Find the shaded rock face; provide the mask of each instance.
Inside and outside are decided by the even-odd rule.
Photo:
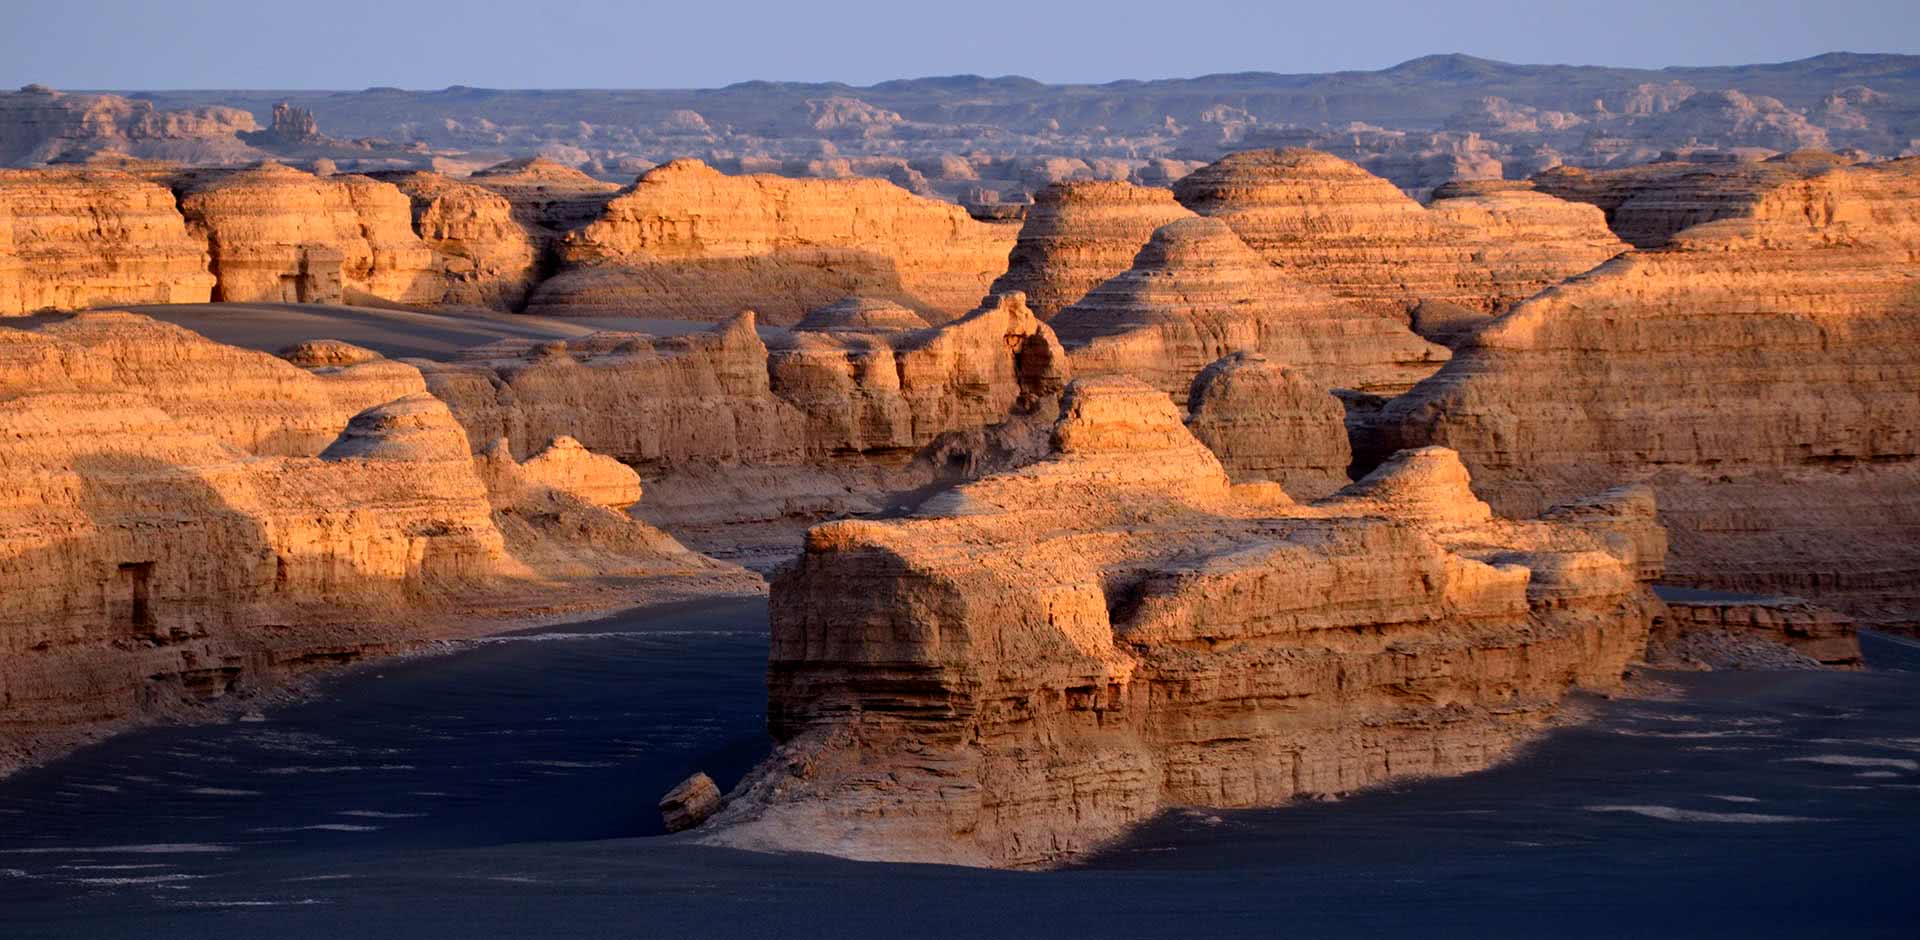
[[[1398,190],[1394,185],[1330,154],[1300,149],[1250,151],[1231,155],[1176,182],[1173,191],[1186,208],[1227,223],[1251,248],[1297,281],[1318,286],[1373,313],[1401,317],[1422,300],[1441,300],[1484,311],[1497,311],[1558,281],[1591,268],[1624,249],[1592,212],[1538,193],[1505,190],[1438,202],[1430,211]]]
[[[1297,371],[1258,354],[1234,353],[1210,365],[1194,380],[1188,403],[1187,428],[1217,456],[1234,482],[1271,481],[1280,484],[1289,496],[1306,501],[1326,496],[1350,483],[1347,472],[1352,457],[1345,425],[1345,410],[1338,399]]]
[[[639,491],[629,469],[622,493],[614,471],[591,455],[545,453],[517,471],[525,480],[513,493],[492,493],[453,416],[408,366],[382,361],[304,370],[264,354],[226,347],[133,314],[101,312],[31,330],[0,330],[0,520],[0,765],[33,751],[33,735],[53,735],[225,693],[275,672],[344,661],[429,632],[418,617],[477,613],[538,588],[550,605],[557,576],[668,574],[715,576],[721,569],[604,505]]]
[[[1849,162],[1833,155],[1809,152],[1784,155],[1763,161],[1733,162],[1701,162],[1669,161],[1600,172],[1563,166],[1538,174],[1532,182],[1537,189],[1568,200],[1589,203],[1602,209],[1612,229],[1624,240],[1639,248],[1660,247],[1686,228],[1721,219],[1778,216],[1795,208],[1810,208],[1822,198],[1815,194],[1825,185],[1817,181]]]
[[[810,531],[804,555],[773,582],[769,725],[780,747],[738,787],[702,838],[723,844],[826,852],[862,858],[1009,866],[1052,865],[1098,845],[1167,805],[1246,807],[1351,790],[1392,779],[1484,768],[1538,727],[1569,687],[1611,688],[1644,647],[1653,602],[1636,577],[1659,561],[1638,556],[1634,533],[1657,529],[1644,496],[1594,504],[1578,521],[1503,522],[1472,497],[1464,469],[1445,451],[1422,452],[1311,508],[1297,505],[1268,484],[1233,487],[1217,459],[1185,430],[1166,394],[1130,378],[1081,379],[1067,390],[1049,458],[931,499],[914,519],[828,523]]]
[[[0,170],[0,317],[49,309],[75,309],[113,304],[206,302],[214,287],[205,240],[189,233],[168,189],[129,174],[102,170]]]
[[[1029,208],[1003,275],[993,284],[994,291],[1022,290],[1036,315],[1045,320],[1083,298],[1092,288],[1130,268],[1137,253],[1157,228],[1193,214],[1178,204],[1167,189],[1143,187],[1116,181],[1075,181],[1053,184],[1040,191]]]
[[[123,154],[139,158],[231,164],[260,159],[261,153],[242,143],[236,135],[258,127],[252,115],[243,109],[218,106],[173,110],[157,110],[152,102],[108,94],[67,94],[42,86],[27,86],[16,93],[0,92],[0,165],[19,166],[63,160],[83,159],[94,154]]]
[[[1375,394],[1396,394],[1434,372],[1448,357],[1447,350],[1417,337],[1399,320],[1375,314],[1292,277],[1248,248],[1225,222],[1210,218],[1187,218],[1158,229],[1127,271],[1100,285],[1049,323],[1071,355],[1077,375],[1127,374],[1139,377],[1175,396],[1184,396],[1200,370],[1231,351],[1260,352],[1297,370],[1323,387],[1349,389]]]
[[[207,237],[216,279],[216,301],[334,303],[364,295],[402,303],[436,303],[443,293],[434,252],[414,234],[410,199],[391,185],[358,176],[319,177],[274,163],[244,170],[209,174],[180,183],[180,208],[191,228]]]
[[[1712,641],[1744,641],[1770,644],[1799,655],[1822,667],[1846,669],[1862,668],[1863,662],[1855,622],[1845,615],[1790,597],[1758,597],[1666,596],[1666,614],[1654,625],[1650,638],[1650,662],[1741,668],[1744,664],[1738,654],[1745,651],[1734,645],[1731,651],[1715,650]]]
[[[720,321],[752,306],[771,324],[789,325],[814,308],[851,294],[894,300],[935,321],[951,319],[973,308],[1003,269],[1016,232],[1011,226],[976,222],[960,207],[918,197],[877,179],[795,180],[769,176],[726,176],[697,161],[679,160],[653,170],[609,203],[599,219],[567,236],[560,254],[571,269],[541,285],[530,302],[528,312],[581,315],[611,312]]]
[[[1663,517],[1674,533],[1673,575],[1684,583],[1764,594],[1795,594],[1882,622],[1911,622],[1920,605],[1920,504],[1913,488],[1920,449],[1920,292],[1909,272],[1920,240],[1920,160],[1905,160],[1792,179],[1754,199],[1748,214],[1690,227],[1668,238],[1664,248],[1633,252],[1525,302],[1475,335],[1438,374],[1387,407],[1382,419],[1391,446],[1433,444],[1455,448],[1474,472],[1477,490],[1502,511],[1524,513],[1600,484],[1643,479],[1660,492]],[[1696,177],[1701,186],[1717,187],[1720,177]]]

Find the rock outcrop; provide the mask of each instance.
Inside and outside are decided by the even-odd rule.
[[[1478,492],[1504,512],[1525,513],[1577,493],[1629,480],[1645,480],[1660,492],[1663,518],[1674,533],[1673,575],[1682,583],[1760,594],[1793,594],[1880,622],[1913,623],[1920,606],[1920,504],[1913,487],[1920,464],[1920,289],[1912,265],[1920,238],[1920,159],[1795,176],[1751,202],[1744,214],[1682,229],[1658,249],[1632,252],[1531,299],[1478,331],[1445,368],[1385,410],[1386,448],[1430,444],[1456,448],[1474,473]],[[1717,190],[1721,176],[1698,176],[1698,184]]]
[[[189,233],[168,189],[135,176],[114,171],[63,168],[39,170],[0,170],[0,317],[49,309],[75,309],[115,304],[204,302],[210,298],[214,282],[205,241]]]
[[[1295,499],[1308,500],[1327,496],[1351,482],[1347,473],[1352,456],[1345,425],[1345,410],[1338,398],[1297,371],[1256,353],[1234,353],[1206,367],[1193,382],[1188,403],[1187,428],[1218,457],[1231,479],[1238,483],[1266,480],[1278,483]]]
[[[1742,665],[1737,657],[1731,662],[1713,662],[1719,644],[1733,646],[1737,656],[1741,642],[1770,644],[1791,651],[1827,668],[1854,669],[1864,665],[1855,622],[1846,616],[1793,597],[1764,597],[1671,590],[1659,592],[1667,611],[1654,625],[1650,638],[1650,660],[1658,663],[1703,664],[1717,668],[1723,665]]]
[[[931,325],[911,309],[892,301],[861,297],[848,297],[808,312],[792,329],[797,332],[889,334],[925,329]]]
[[[993,284],[994,291],[1022,290],[1036,315],[1045,320],[1083,298],[1091,289],[1131,267],[1135,256],[1158,228],[1193,214],[1175,201],[1170,190],[1110,181],[1076,181],[1052,184],[1038,193],[1027,213],[1010,256],[1007,271]]]
[[[413,233],[411,200],[394,186],[357,175],[323,177],[271,163],[243,170],[205,173],[179,183],[180,207],[192,229],[206,236],[217,281],[213,297],[223,301],[335,303],[361,295],[401,303],[438,303],[444,292],[433,251]]]
[[[1065,384],[1067,360],[1051,333],[1015,294],[1001,295],[957,320],[929,329],[891,334],[794,332],[769,344],[759,337],[752,312],[702,333],[671,337],[605,332],[566,342],[510,341],[477,348],[448,363],[419,363],[432,392],[451,403],[477,449],[503,437],[517,455],[561,435],[573,436],[589,448],[655,474],[704,463],[792,465],[841,455],[892,454],[901,459],[941,434],[1003,421],[1018,406],[1057,392]]]
[[[560,254],[570,268],[540,286],[529,303],[529,312],[557,315],[621,314],[721,321],[749,307],[774,325],[792,324],[812,309],[852,294],[896,301],[935,321],[951,319],[973,308],[1004,268],[1017,231],[1009,225],[976,222],[957,206],[915,196],[884,181],[867,179],[799,180],[768,176],[727,176],[695,160],[679,160],[654,169],[608,203],[600,219],[567,235]]]
[[[1250,247],[1295,280],[1323,288],[1374,313],[1402,317],[1420,301],[1441,300],[1484,311],[1497,311],[1565,278],[1591,268],[1626,248],[1605,228],[1602,215],[1533,191],[1499,191],[1440,201],[1429,211],[1390,183],[1332,155],[1313,150],[1289,149],[1235,153],[1178,181],[1173,188],[1183,206],[1227,223]]]
[[[546,608],[585,597],[562,579],[614,576],[726,579],[730,569],[693,555],[664,535],[605,507],[639,492],[631,471],[560,444],[517,470],[523,484],[511,493],[493,493],[458,423],[409,366],[382,361],[305,370],[267,355],[226,347],[135,315],[100,312],[33,330],[0,329],[0,541],[0,767],[45,754],[92,729],[271,681],[274,676],[391,649],[515,609]]]
[[[1813,181],[1851,162],[1830,154],[1805,151],[1761,161],[1666,161],[1600,172],[1560,166],[1534,176],[1535,188],[1571,201],[1590,203],[1602,209],[1613,231],[1637,248],[1653,248],[1666,244],[1672,236],[1692,226],[1722,219],[1778,215],[1795,205],[1817,211],[1820,183]]]
[[[1636,547],[1658,543],[1649,500],[1622,496],[1574,521],[1510,522],[1492,518],[1449,452],[1410,453],[1326,502],[1302,507],[1268,484],[1234,487],[1216,459],[1185,430],[1166,394],[1129,378],[1083,379],[1068,389],[1048,459],[941,494],[908,520],[834,522],[811,530],[802,559],[774,579],[768,722],[779,746],[700,833],[708,841],[746,847],[809,850],[863,858],[1007,866],[1053,865],[1096,846],[1167,805],[1251,807],[1413,777],[1485,768],[1539,726],[1570,687],[1611,688],[1644,647],[1653,600],[1635,578],[1658,563]]]
[[[439,268],[444,278],[438,303],[512,310],[521,306],[538,275],[539,246],[516,215],[515,208],[508,198],[488,189],[428,172],[412,172],[388,180],[411,200],[413,227],[419,238],[440,255]]]
[[[1224,221],[1211,218],[1186,218],[1158,229],[1127,271],[1103,283],[1049,322],[1072,357],[1075,375],[1127,374],[1138,377],[1181,398],[1202,369],[1228,352],[1258,352],[1294,368],[1324,388],[1349,389],[1375,395],[1398,394],[1434,372],[1448,357],[1448,351],[1411,333],[1402,321],[1365,310],[1312,285],[1295,279],[1251,250]]]

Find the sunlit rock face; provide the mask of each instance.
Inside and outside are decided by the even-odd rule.
[[[1524,513],[1598,486],[1643,479],[1661,493],[1662,517],[1674,533],[1673,575],[1702,586],[1810,597],[1876,621],[1912,623],[1920,605],[1920,505],[1914,485],[1920,446],[1920,286],[1911,272],[1920,243],[1920,160],[1901,161],[1812,172],[1776,168],[1757,172],[1777,185],[1741,197],[1736,210],[1725,202],[1729,179],[1750,190],[1756,179],[1745,170],[1661,180],[1651,191],[1662,194],[1623,219],[1632,197],[1618,205],[1615,223],[1644,238],[1702,212],[1717,219],[1659,236],[1663,247],[1631,252],[1535,297],[1478,330],[1444,369],[1385,409],[1388,446],[1441,445],[1457,450],[1474,473],[1476,490],[1502,511]]]
[[[1052,865],[1098,845],[1167,805],[1260,806],[1410,777],[1484,768],[1538,728],[1570,687],[1611,688],[1644,646],[1653,603],[1638,579],[1657,574],[1663,541],[1645,492],[1615,491],[1541,522],[1506,522],[1471,494],[1466,468],[1446,449],[1409,451],[1330,499],[1303,506],[1269,483],[1234,486],[1219,461],[1186,430],[1166,393],[1131,378],[1081,379],[1068,389],[1046,459],[939,495],[908,520],[831,522],[810,531],[803,556],[774,580],[769,722],[779,748],[736,789],[703,838],[728,845],[827,852],[862,858],[1006,866]]]

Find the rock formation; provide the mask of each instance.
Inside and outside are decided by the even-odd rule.
[[[968,315],[935,328],[895,334],[795,332],[770,344],[759,337],[752,312],[702,333],[671,337],[604,331],[570,342],[511,341],[479,347],[448,363],[419,363],[431,391],[451,404],[477,449],[503,437],[517,455],[559,435],[571,435],[592,450],[654,472],[711,462],[787,465],[843,454],[912,452],[941,434],[1003,421],[1016,406],[1056,392],[1065,382],[1066,359],[1050,332],[1015,293],[997,296]]]
[[[427,172],[412,172],[388,180],[410,199],[414,232],[440,257],[443,285],[439,303],[513,310],[523,303],[538,274],[539,246],[518,218],[510,199],[488,189]]]
[[[65,168],[41,170],[0,170],[0,317],[44,309],[74,309],[112,304],[205,302],[211,295],[214,279],[208,271],[207,244],[189,233],[168,189],[126,173]]]
[[[1154,231],[1171,222],[1191,216],[1166,189],[1135,186],[1124,182],[1084,181],[1053,184],[1037,194],[1021,228],[1005,273],[994,283],[994,291],[1021,290],[1036,314],[1045,320],[1081,299],[1095,286],[1127,270]]]
[[[663,823],[668,833],[683,831],[697,826],[713,815],[722,806],[722,793],[712,779],[704,773],[697,773],[677,785],[660,799],[658,806],[663,818]]]
[[[1655,623],[1650,636],[1650,662],[1739,666],[1737,657],[1733,662],[1712,662],[1715,651],[1708,645],[1725,641],[1772,644],[1805,657],[1824,667],[1846,669],[1861,668],[1863,661],[1855,623],[1851,618],[1793,597],[1762,597],[1668,590],[1660,593],[1666,609],[1663,617]]]
[[[360,176],[317,177],[276,163],[243,170],[207,173],[182,182],[180,206],[192,229],[205,234],[211,251],[216,300],[337,303],[364,295],[401,303],[436,303],[444,293],[433,251],[414,234],[410,199],[395,187]]]
[[[1819,188],[1822,184],[1813,181],[1850,162],[1829,154],[1811,152],[1790,154],[1762,161],[1667,161],[1605,171],[1590,171],[1561,166],[1537,175],[1532,182],[1538,189],[1568,200],[1590,203],[1603,209],[1610,226],[1624,240],[1641,249],[1662,246],[1675,234],[1696,225],[1721,219],[1783,213],[1791,202],[1805,207],[1819,197],[1795,184]]]
[[[889,334],[925,329],[930,325],[911,309],[894,302],[872,298],[849,297],[808,312],[792,329],[797,332]]]
[[[656,168],[610,202],[600,219],[568,235],[561,252],[570,269],[541,285],[530,302],[529,312],[560,315],[617,314],[722,320],[752,306],[773,325],[791,324],[811,309],[849,295],[890,299],[912,308],[930,320],[948,320],[972,308],[1003,269],[1016,232],[1009,226],[975,222],[959,207],[920,198],[878,180],[793,180],[768,176],[726,176],[697,161],[681,160]]]
[[[1247,247],[1227,224],[1214,218],[1187,218],[1158,229],[1129,270],[1104,283],[1058,314],[1050,323],[1073,359],[1075,375],[1126,374],[1138,377],[1181,398],[1201,369],[1232,351],[1260,352],[1297,370],[1323,388],[1349,389],[1372,394],[1396,394],[1431,374],[1448,358],[1448,351],[1411,334],[1402,321],[1372,313],[1290,276],[1287,269],[1271,265]]]
[[[1370,312],[1401,317],[1421,301],[1438,300],[1493,312],[1607,259],[1625,248],[1604,226],[1602,217],[1578,206],[1530,192],[1507,191],[1439,201],[1433,210],[1425,209],[1387,182],[1338,157],[1306,149],[1238,152],[1176,182],[1175,193],[1185,207],[1228,223],[1246,244],[1297,281],[1320,286]]]
[[[139,158],[226,164],[260,159],[262,154],[239,141],[235,135],[258,127],[251,113],[234,107],[211,106],[174,110],[158,110],[151,101],[130,99],[118,95],[68,94],[40,85],[30,85],[12,93],[0,93],[0,166],[22,167],[62,160],[72,161],[103,153],[117,153]]]
[[[1675,535],[1671,575],[1681,583],[1761,594],[1794,594],[1879,622],[1912,623],[1920,602],[1920,506],[1913,484],[1920,472],[1920,296],[1910,271],[1920,238],[1920,159],[1791,175],[1749,203],[1742,214],[1681,230],[1658,249],[1632,252],[1541,294],[1481,329],[1437,375],[1386,408],[1387,447],[1433,444],[1455,448],[1474,473],[1478,492],[1504,512],[1525,513],[1577,493],[1629,480],[1645,480],[1661,493],[1663,519]],[[1697,185],[1718,191],[1722,175],[1696,176]],[[1706,196],[1662,201],[1705,203]]]
[[[1256,353],[1237,352],[1223,358],[1202,371],[1192,385],[1188,405],[1187,428],[1218,457],[1230,478],[1239,483],[1266,480],[1281,484],[1290,497],[1303,500],[1322,498],[1350,483],[1347,471],[1352,457],[1345,425],[1345,408],[1326,389],[1295,370]]]
[[[1081,379],[1068,390],[1049,459],[936,496],[911,520],[833,522],[811,530],[802,559],[774,579],[769,725],[779,745],[701,832],[704,840],[751,848],[803,849],[863,858],[1010,866],[1053,865],[1100,844],[1167,805],[1243,807],[1488,766],[1540,725],[1569,687],[1612,688],[1644,646],[1653,602],[1635,576],[1659,565],[1636,546],[1658,544],[1648,498],[1623,492],[1588,504],[1576,520],[1502,522],[1470,494],[1460,463],[1441,449],[1406,454],[1327,502],[1301,507],[1266,483],[1236,488],[1210,453],[1186,432],[1166,394],[1129,378]]]
[[[432,617],[474,623],[512,607],[552,606],[583,595],[553,578],[668,576],[712,581],[736,576],[605,505],[638,494],[633,472],[560,443],[518,469],[522,484],[510,493],[491,492],[460,426],[409,366],[383,361],[305,370],[261,353],[233,349],[131,314],[101,312],[30,330],[0,329],[0,558],[0,765],[40,754],[93,727],[271,680],[275,673],[350,659],[433,634]]]
[[[576,169],[542,158],[509,161],[476,171],[466,182],[497,193],[508,200],[515,218],[527,232],[532,232],[543,254],[557,250],[559,242],[570,232],[583,227],[598,219],[611,199],[620,192],[620,186],[592,178]]]

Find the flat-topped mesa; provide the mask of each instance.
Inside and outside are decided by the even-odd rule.
[[[1639,248],[1660,247],[1676,234],[1692,226],[1721,219],[1756,217],[1801,211],[1816,213],[1822,211],[1808,196],[1823,189],[1819,180],[1853,161],[1831,154],[1809,151],[1781,155],[1764,161],[1663,162],[1610,170],[1590,170],[1561,166],[1537,174],[1532,182],[1538,190],[1569,200],[1601,207],[1612,229],[1624,240]]]
[[[1157,228],[1193,214],[1176,202],[1170,190],[1112,181],[1070,181],[1051,184],[1035,195],[1010,256],[1007,271],[994,282],[993,291],[1018,290],[1025,293],[1034,312],[1045,321],[1082,298],[1093,288],[1130,268],[1135,256]]]
[[[1180,202],[1192,211],[1225,221],[1249,246],[1296,281],[1317,285],[1374,313],[1401,317],[1422,300],[1443,300],[1485,311],[1499,310],[1565,278],[1593,267],[1626,247],[1608,233],[1600,216],[1532,192],[1489,192],[1432,212],[1384,180],[1330,154],[1300,148],[1235,153],[1178,181],[1173,188]],[[1528,243],[1515,246],[1513,238],[1524,233]]]
[[[536,277],[539,245],[515,215],[514,207],[507,197],[489,189],[428,172],[409,172],[385,178],[410,198],[414,231],[439,256],[444,279],[439,303],[511,310],[522,304]]]
[[[672,575],[745,580],[606,506],[639,494],[631,470],[560,444],[523,466],[492,466],[484,479],[461,427],[407,365],[382,361],[303,369],[264,354],[222,346],[177,328],[127,314],[87,314],[32,330],[0,329],[0,520],[0,771],[125,718],[272,680],[272,673],[340,662],[457,629],[476,617],[535,607],[550,611],[574,577]],[[375,392],[380,385],[355,372],[411,376],[399,395],[345,412],[343,402]],[[510,471],[524,482],[499,494],[485,482]],[[323,441],[318,424],[329,415],[334,423]]]
[[[1125,376],[1078,380],[1066,391],[1050,457],[930,499],[913,519],[827,523],[810,531],[803,556],[773,581],[768,723],[779,745],[695,838],[747,848],[826,852],[855,858],[1026,867],[1057,864],[1105,843],[1168,805],[1249,807],[1353,790],[1389,780],[1472,771],[1489,765],[1541,726],[1570,687],[1609,689],[1644,648],[1653,600],[1634,578],[1642,560],[1596,516],[1583,523],[1494,520],[1448,475],[1389,468],[1355,491],[1302,507],[1267,485],[1233,486],[1216,459],[1183,428],[1166,394]],[[1479,506],[1478,521],[1411,510],[1445,498]]]
[[[1266,480],[1278,483],[1295,499],[1310,500],[1325,496],[1349,484],[1347,472],[1352,456],[1344,421],[1346,412],[1338,398],[1294,369],[1259,354],[1239,352],[1228,355],[1202,371],[1191,386],[1186,423],[1192,434],[1214,452],[1235,482]]]
[[[438,303],[444,291],[434,252],[413,233],[411,200],[394,186],[360,176],[320,177],[271,162],[247,170],[200,173],[179,183],[180,207],[194,231],[205,233],[211,251],[216,301],[338,303],[362,296],[403,303]]]
[[[797,332],[887,334],[926,329],[930,324],[912,309],[896,302],[877,298],[850,296],[810,311],[791,328]]]
[[[1072,358],[1077,375],[1132,374],[1182,399],[1201,369],[1233,351],[1261,352],[1294,368],[1324,388],[1349,389],[1375,395],[1396,395],[1431,374],[1448,358],[1448,351],[1411,333],[1402,321],[1367,312],[1312,285],[1298,281],[1248,248],[1225,222],[1211,218],[1187,218],[1157,229],[1129,270],[1101,284],[1049,322]]]
[[[961,207],[913,195],[886,181],[871,179],[792,179],[765,175],[727,176],[695,160],[677,160],[654,169],[608,203],[600,219],[568,235],[560,252],[569,269],[538,287],[528,311],[554,315],[619,314],[721,320],[751,305],[772,325],[792,324],[812,309],[850,294],[889,299],[914,309],[931,322],[951,319],[973,308],[1005,266],[1017,232],[1013,226],[974,221]]]
[[[128,174],[108,170],[64,169],[0,170],[0,316],[30,313],[44,309],[77,309],[115,304],[206,302],[214,286],[205,240],[189,233],[166,187]]]
[[[1748,215],[1700,224],[1669,237],[1667,247],[1630,253],[1535,297],[1479,330],[1442,371],[1387,407],[1381,418],[1388,448],[1432,444],[1455,448],[1474,471],[1477,490],[1503,512],[1529,512],[1568,496],[1626,480],[1646,480],[1660,492],[1663,516],[1674,533],[1674,575],[1703,587],[1806,597],[1864,617],[1903,623],[1920,619],[1920,469],[1920,429],[1912,419],[1920,400],[1920,295],[1909,272],[1920,245],[1920,159],[1840,168],[1788,183],[1757,201]]]

